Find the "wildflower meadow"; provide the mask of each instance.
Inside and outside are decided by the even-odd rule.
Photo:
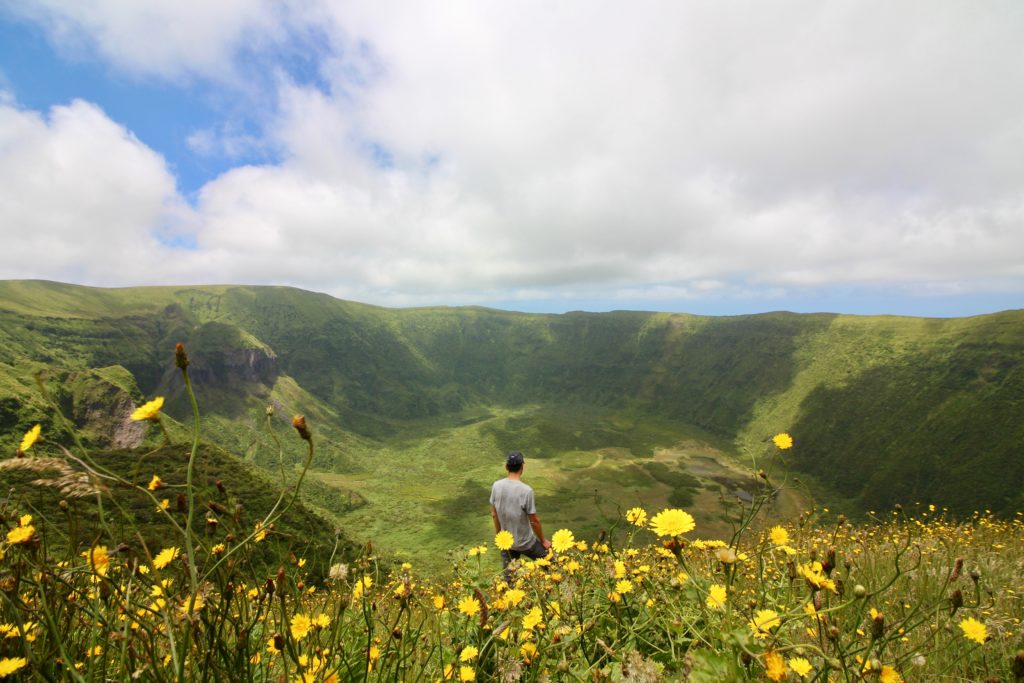
[[[196,473],[201,414],[189,380],[188,355],[179,344],[175,357],[193,406],[194,426],[183,476],[117,471],[79,443],[38,453],[47,436],[39,426],[30,429],[2,468],[32,470],[44,457],[64,498],[54,509],[36,509],[19,490],[11,490],[0,506],[0,678],[52,680],[251,681],[848,681],[1024,681],[1024,517],[999,518],[982,510],[963,520],[924,502],[871,513],[856,521],[817,507],[784,524],[766,521],[765,509],[787,481],[781,455],[799,447],[799,434],[778,433],[755,458],[754,478],[762,482],[753,501],[726,511],[733,532],[722,538],[706,538],[687,510],[630,508],[596,538],[580,538],[568,527],[553,530],[551,554],[542,560],[515,562],[503,573],[499,553],[512,543],[507,531],[479,540],[448,572],[429,572],[389,559],[370,544],[352,556],[338,557],[336,547],[306,549],[255,562],[280,519],[296,501],[316,446],[315,426],[295,416],[295,443],[280,448],[297,452],[303,467],[299,476],[283,482],[276,502],[244,523],[202,496]],[[157,548],[132,533],[116,491],[127,488],[144,497],[167,530]],[[95,505],[96,519],[84,528],[65,510],[67,498],[84,499]],[[139,407],[133,418],[161,430],[161,397]],[[330,570],[310,573],[314,563]]]

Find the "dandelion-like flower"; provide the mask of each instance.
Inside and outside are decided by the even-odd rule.
[[[880,683],[905,683],[903,678],[892,666],[884,665],[879,674],[879,679]]]
[[[786,676],[787,670],[785,662],[781,654],[773,651],[768,651],[764,657],[764,662],[766,670],[766,674],[769,679],[773,681],[782,681]]]
[[[755,617],[749,623],[752,633],[758,638],[766,638],[770,633],[771,629],[781,624],[781,620],[777,612],[769,609],[757,610]]]
[[[981,644],[985,643],[987,639],[987,627],[981,622],[971,617],[961,621],[959,625],[963,632],[965,638]]]
[[[159,413],[164,403],[164,397],[158,396],[135,410],[130,417],[133,421],[155,421],[159,418]]]
[[[23,453],[27,451],[39,440],[41,432],[41,424],[37,424],[27,431],[23,437],[18,448],[19,452]]]
[[[459,656],[460,661],[465,662],[473,661],[472,660],[477,657],[478,653],[478,649],[473,646],[466,646],[461,652]]]
[[[534,607],[522,618],[522,627],[524,631],[531,631],[542,623],[542,614],[539,607]]]
[[[460,612],[468,617],[472,617],[480,612],[480,604],[474,596],[468,596],[459,601],[458,605],[458,609]]]
[[[25,544],[32,540],[35,530],[33,526],[29,525],[18,526],[7,533],[7,542],[12,545]]]
[[[292,617],[290,624],[290,631],[293,638],[297,641],[301,640],[309,634],[313,627],[313,623],[310,617],[305,614],[297,614]]]
[[[151,480],[147,486],[148,491],[155,491],[163,486],[162,480],[158,475],[154,474]]]
[[[656,514],[650,521],[650,525],[655,534],[659,536],[677,536],[692,531],[695,527],[695,523],[693,517],[688,513],[679,509],[666,509]]]
[[[504,551],[510,550],[514,542],[514,537],[510,531],[502,530],[495,535],[494,543],[497,548]]]
[[[709,587],[708,596],[706,599],[706,605],[712,609],[720,609],[725,605],[727,598],[727,591],[725,587],[717,584],[714,584]]]
[[[774,526],[769,533],[770,539],[773,544],[777,546],[781,546],[788,545],[789,541],[789,535],[787,530],[780,526]]]
[[[162,569],[171,563],[177,556],[179,552],[179,548],[175,547],[171,547],[163,550],[153,559],[153,567],[156,569]]]
[[[27,660],[21,657],[9,658],[5,657],[0,659],[0,678],[6,677],[14,673],[27,666]]]
[[[472,667],[463,665],[464,666],[460,666],[459,681],[475,681],[476,677],[475,671]]]
[[[647,513],[643,508],[635,507],[628,510],[625,515],[626,520],[637,527],[645,527],[647,520]]]
[[[105,576],[108,570],[110,561],[108,551],[105,546],[96,546],[87,551],[83,552],[82,556],[86,558],[91,569],[97,574],[101,576]]]
[[[504,593],[504,598],[512,608],[519,605],[525,597],[526,595],[524,591],[520,589],[510,589]]]
[[[775,435],[772,439],[773,443],[781,450],[786,450],[792,448],[793,444],[793,438],[787,433],[783,432]]]
[[[527,664],[531,663],[537,652],[537,646],[532,642],[527,641],[520,646],[520,654]]]
[[[617,581],[615,591],[621,594],[626,594],[632,592],[634,588],[633,584],[630,580],[625,579]]]
[[[789,668],[802,678],[806,678],[814,668],[806,658],[797,657],[788,660]]]
[[[575,546],[575,540],[572,531],[565,529],[560,529],[554,533],[551,539],[551,546],[555,551],[560,553],[568,550]]]

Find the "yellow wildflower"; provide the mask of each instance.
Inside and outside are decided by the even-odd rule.
[[[764,638],[769,635],[771,629],[781,624],[781,620],[777,612],[769,609],[757,610],[755,617],[749,623],[751,629],[756,638]]]
[[[171,547],[163,550],[154,558],[152,564],[155,569],[162,569],[172,562],[178,555],[179,551],[178,547]]]
[[[526,631],[530,631],[542,624],[542,614],[539,607],[534,607],[522,618],[522,628]]]
[[[461,681],[474,681],[476,678],[475,670],[471,667],[467,666],[460,666],[459,679]]]
[[[473,646],[466,646],[461,652],[459,656],[460,661],[464,662],[468,662],[472,660],[477,657],[478,653],[478,649]]]
[[[972,617],[961,621],[959,625],[963,632],[965,638],[981,644],[985,643],[987,639],[987,627],[981,622]]]
[[[134,410],[130,417],[134,421],[157,421],[159,412],[163,405],[164,399],[161,395]]]
[[[295,614],[292,618],[290,624],[290,631],[293,638],[297,641],[301,640],[307,636],[313,627],[313,623],[309,616],[304,614]]]
[[[15,545],[27,543],[32,540],[35,530],[32,525],[17,527],[8,532],[7,537],[8,543]]]
[[[531,663],[537,652],[537,646],[532,642],[524,642],[520,648],[520,653],[524,660],[527,664]]]
[[[263,527],[261,522],[257,521],[255,525],[255,529],[254,542],[258,543],[264,540],[268,532]]]
[[[879,679],[880,683],[905,683],[903,678],[892,666],[884,665],[879,674]]]
[[[27,660],[21,657],[11,658],[3,657],[5,658],[0,658],[0,678],[6,677],[14,673],[27,666]]]
[[[147,486],[148,491],[155,491],[160,488],[161,488],[163,484],[161,479],[158,475],[154,474],[151,480]]]
[[[436,610],[442,610],[445,606],[445,600],[444,596],[440,595],[435,595],[433,598],[433,603]]]
[[[788,660],[789,668],[802,678],[806,678],[812,670],[812,666],[806,658],[797,657]]]
[[[709,592],[706,603],[709,608],[716,609],[720,609],[725,605],[727,597],[726,587],[716,584],[709,586]]]
[[[780,681],[785,678],[787,671],[785,662],[783,658],[779,653],[770,651],[765,654],[764,658],[764,662],[766,670],[766,674],[771,681]]]
[[[783,432],[776,435],[772,438],[773,443],[781,450],[785,450],[791,448],[793,445],[793,438],[787,433]]]
[[[780,526],[775,526],[770,531],[770,539],[773,544],[777,546],[784,546],[789,544],[789,535],[787,530]]]
[[[623,594],[632,592],[634,587],[632,582],[629,580],[619,580],[616,584],[616,592]]]
[[[41,432],[41,424],[37,424],[27,431],[23,437],[17,450],[23,453],[27,451],[39,440]]]
[[[109,565],[109,555],[106,546],[97,546],[81,554],[88,560],[90,567],[97,574],[102,576],[106,575]]]
[[[327,628],[331,624],[331,619],[327,614],[319,613],[312,621],[313,625],[321,629]]]
[[[214,545],[211,549],[211,554],[215,555],[220,555],[226,551],[226,547],[224,543],[219,543]]]
[[[693,517],[688,513],[679,509],[667,509],[661,511],[651,519],[650,524],[654,533],[660,536],[677,536],[692,531],[695,527],[695,523]]]
[[[504,551],[510,550],[514,542],[514,538],[510,531],[502,530],[496,534],[494,542],[497,548]]]
[[[643,528],[646,524],[647,520],[647,513],[643,508],[635,507],[628,510],[625,515],[626,520],[635,526]]]
[[[551,539],[551,546],[554,551],[559,553],[567,551],[575,545],[575,540],[572,531],[565,529],[560,529],[554,533]]]
[[[480,604],[474,596],[467,596],[458,602],[458,607],[459,611],[468,617],[472,617],[478,613],[481,609]]]
[[[526,595],[524,591],[519,589],[510,589],[504,593],[504,597],[512,608],[519,605]]]

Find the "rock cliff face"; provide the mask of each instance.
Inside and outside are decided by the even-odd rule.
[[[206,351],[200,350],[190,354],[191,363],[189,369],[192,379],[197,385],[218,384],[235,385],[239,383],[255,383],[273,386],[279,374],[278,357],[268,346],[261,348],[238,348]]]
[[[119,365],[94,371],[76,372],[68,375],[62,386],[63,403],[70,404],[70,414],[78,430],[87,437],[89,442],[101,447],[132,448],[140,445],[145,435],[144,424],[130,420],[130,416],[137,406],[139,393],[129,372]]]

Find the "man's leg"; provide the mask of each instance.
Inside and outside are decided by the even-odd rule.
[[[538,538],[530,548],[522,553],[532,559],[540,559],[546,557],[548,554],[548,549],[545,548]]]

